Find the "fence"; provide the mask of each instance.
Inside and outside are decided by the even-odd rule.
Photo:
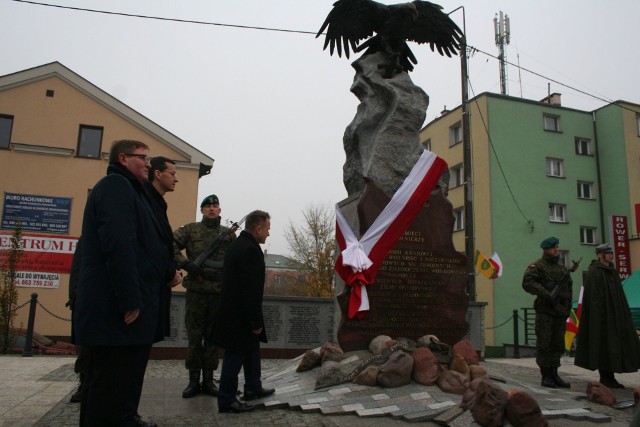
[[[524,313],[524,318],[519,316],[517,309],[514,309],[512,317],[508,318],[500,324],[493,327],[486,327],[487,330],[497,329],[510,323],[512,324],[513,330],[513,354],[514,358],[520,358],[519,327],[519,321],[522,321],[524,326],[525,345],[535,345],[535,312],[533,308],[521,308]]]
[[[60,320],[71,322],[71,319],[66,318],[56,315],[39,302],[37,293],[31,293],[31,299],[13,309],[13,313],[29,304],[29,312],[27,330],[25,341],[25,346],[23,350],[23,357],[31,357],[33,354],[33,350],[32,345],[35,320],[36,309],[38,305],[48,314]]]

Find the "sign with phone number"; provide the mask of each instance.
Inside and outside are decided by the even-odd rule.
[[[27,272],[26,272],[20,271],[16,273],[16,278],[15,283],[17,287],[26,287],[49,288],[60,288],[60,274],[56,273]]]

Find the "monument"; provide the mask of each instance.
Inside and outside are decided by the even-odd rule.
[[[356,115],[345,131],[343,142],[346,155],[343,179],[349,197],[338,204],[339,212],[357,238],[362,239],[377,218],[396,194],[421,158],[422,149],[419,145],[419,132],[424,122],[429,101],[427,94],[413,83],[408,73],[417,62],[407,44],[407,40],[428,44],[447,57],[458,52],[462,36],[461,31],[438,6],[428,2],[417,2],[388,6],[371,1],[338,0],[328,15],[317,36],[326,29],[325,47],[349,57],[349,47],[355,52],[368,50],[352,64],[356,72],[351,90],[361,100]],[[466,257],[454,249],[452,238],[454,218],[451,204],[447,199],[447,174],[436,184],[414,190],[430,192],[422,195],[427,202],[415,212],[398,239],[388,243],[390,249],[381,260],[365,260],[370,263],[352,267],[354,273],[344,281],[337,277],[338,301],[341,313],[337,335],[338,342],[345,351],[366,349],[370,340],[379,335],[415,339],[428,334],[436,335],[443,342],[453,345],[466,335],[468,328],[466,318],[469,301],[466,289],[468,271]],[[353,241],[337,262],[342,263],[346,252],[361,251],[362,243]],[[362,307],[354,316],[354,301]],[[344,266],[336,265],[338,272]]]

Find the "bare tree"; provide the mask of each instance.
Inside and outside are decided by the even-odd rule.
[[[21,247],[22,235],[22,229],[19,221],[10,239],[10,247],[8,250],[8,255],[0,267],[0,350],[5,355],[12,344],[10,332],[15,314],[15,310],[17,303],[17,291],[15,283],[17,265],[20,258],[23,254]]]
[[[335,227],[335,215],[332,209],[326,205],[317,204],[308,206],[303,210],[304,222],[299,226],[290,221],[288,226],[285,230],[285,237],[288,243],[293,259],[304,265],[308,272],[308,279],[303,286],[298,287],[300,295],[319,297],[333,297],[334,257],[336,246],[334,231]]]

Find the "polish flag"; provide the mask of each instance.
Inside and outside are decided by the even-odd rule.
[[[348,318],[363,318],[369,309],[369,302],[365,286],[373,284],[376,274],[384,260],[397,241],[412,223],[447,167],[446,161],[426,149],[420,157],[403,183],[388,204],[361,238],[358,240],[336,204],[336,239],[341,252],[335,264],[335,270],[352,290],[350,296]]]

